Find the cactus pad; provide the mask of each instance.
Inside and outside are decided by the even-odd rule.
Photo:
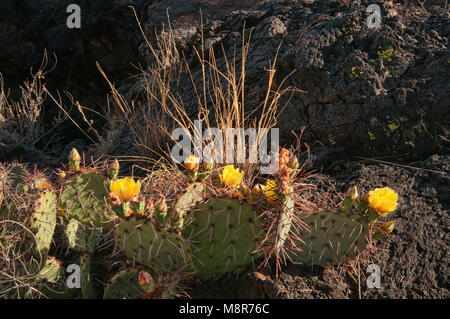
[[[107,284],[105,289],[103,299],[138,299],[142,298],[143,291],[138,282],[139,270],[135,269],[127,269],[118,273],[111,278]]]
[[[143,289],[139,283],[139,275],[140,269],[130,268],[118,273],[111,278],[106,285],[103,298],[106,299],[161,299],[167,299],[172,297],[178,281],[168,277],[166,278],[152,274],[154,282],[150,291]]]
[[[69,181],[65,183],[63,191],[61,195],[61,209],[65,211],[70,218],[73,218],[87,225],[91,225],[95,227],[109,226],[117,216],[114,212],[108,200],[107,179],[103,174],[88,173],[86,174],[75,174]]]
[[[282,248],[289,233],[291,228],[292,220],[294,213],[294,202],[291,196],[287,196],[281,201],[282,205],[279,223],[278,222],[277,236],[275,246],[276,251],[280,251]]]
[[[74,219],[71,219],[68,224],[66,228],[65,233],[70,248],[77,252],[85,252],[94,253],[100,241],[102,232],[100,228],[90,228]]]
[[[203,195],[205,188],[204,184],[198,183],[193,183],[187,188],[185,193],[179,198],[174,207],[174,214],[175,212],[174,221],[175,227],[180,228],[183,226],[185,216],[192,208],[196,204],[204,199],[204,195]]]
[[[302,218],[305,223],[310,227],[309,231],[303,231],[301,237],[305,244],[298,243],[297,246],[303,250],[302,252],[296,252],[297,256],[291,256],[295,261],[303,263],[321,265],[333,264],[334,265],[339,264],[347,259],[355,258],[360,252],[364,250],[368,242],[369,234],[368,220],[364,217],[350,212],[340,212],[338,213],[325,211],[321,211]]]
[[[80,257],[81,282],[81,287],[82,295],[83,299],[94,299],[96,298],[96,294],[94,284],[94,280],[91,271],[91,257],[89,253],[82,253]]]
[[[182,267],[190,262],[190,248],[186,241],[180,236],[175,233],[160,229],[148,218],[131,216],[122,220],[115,230],[116,235],[118,236],[121,248],[129,258],[133,259],[139,263],[147,266],[152,269],[171,270],[175,270]]]
[[[63,267],[62,266],[60,261],[53,257],[47,257],[47,258],[38,275],[39,279],[45,280],[50,283],[58,283],[62,282],[65,276]]]
[[[57,199],[55,193],[51,191],[47,191],[44,193],[39,195],[33,206],[33,212],[31,219],[30,229],[34,235],[31,239],[33,246],[33,253],[37,256],[46,256],[49,250],[56,225],[57,207]]]
[[[189,216],[192,219],[188,225],[183,231],[183,235],[191,241],[194,247],[193,252],[193,260],[195,268],[202,274],[207,275],[232,271],[242,267],[248,266],[256,256],[252,252],[258,248],[258,244],[262,241],[261,236],[263,232],[262,222],[250,205],[246,203],[242,203],[238,200],[212,198],[207,202],[196,206]]]

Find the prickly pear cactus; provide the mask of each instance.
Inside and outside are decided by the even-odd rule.
[[[111,278],[106,285],[103,297],[105,299],[166,299],[173,298],[173,293],[176,288],[178,281],[176,278],[159,276],[152,273],[150,281],[145,283],[140,282],[140,277],[143,271],[148,277],[150,274],[139,269],[133,268],[129,268],[118,273]]]
[[[291,196],[286,196],[281,202],[281,210],[278,224],[278,228],[276,233],[276,237],[275,241],[274,248],[278,253],[282,248],[290,231],[293,222],[294,210],[294,206],[295,204]]]
[[[33,206],[33,212],[31,218],[31,222],[30,229],[33,234],[30,238],[33,246],[33,252],[35,256],[46,256],[49,251],[56,225],[57,213],[57,201],[56,194],[51,191],[47,191],[39,195]]]
[[[70,248],[76,252],[83,252],[94,253],[101,239],[102,229],[98,228],[91,228],[81,223],[74,219],[71,219],[67,225],[65,232],[66,237]]]
[[[354,259],[360,252],[364,250],[369,240],[369,222],[367,218],[351,212],[337,212],[321,211],[301,218],[309,227],[309,231],[303,231],[302,237],[303,243],[297,243],[297,246],[303,250],[291,256],[295,261],[308,264],[325,265],[329,264],[336,265],[341,263],[347,259]]]
[[[38,278],[44,280],[45,280],[50,283],[57,283],[61,281],[64,277],[64,270],[60,261],[53,257],[47,257],[46,261],[42,267],[39,272]]]
[[[79,173],[72,175],[68,181],[64,183],[64,187],[60,199],[60,207],[69,217],[77,220],[82,223],[96,227],[109,226],[117,216],[114,212],[107,198],[108,193],[107,186],[108,180],[104,175],[91,172],[89,173]]]
[[[57,259],[53,257],[47,257],[47,258],[44,264],[41,268],[37,277],[38,280],[43,282],[39,285],[39,289],[44,295],[44,297],[49,298],[55,299],[60,298],[68,298],[73,297],[73,291],[67,288],[65,272],[62,262]]]
[[[81,287],[82,295],[83,299],[95,299],[96,297],[96,293],[94,283],[94,281],[91,270],[91,255],[88,253],[82,253],[80,257],[81,282]]]
[[[204,198],[205,185],[201,183],[193,183],[187,187],[186,192],[179,198],[174,207],[174,213],[175,215],[173,221],[173,226],[176,228],[182,228],[184,223],[184,219],[189,211],[194,207],[196,203],[201,202]]]
[[[103,298],[106,299],[141,299],[144,291],[140,286],[138,281],[139,271],[138,269],[125,269],[115,275],[110,279],[106,285]]]
[[[19,187],[24,185],[25,184],[25,180],[27,173],[26,169],[22,166],[22,165],[18,164],[17,165],[13,165],[9,168],[8,175],[8,180],[10,181],[10,185],[13,189],[17,189]]]
[[[145,217],[139,217],[132,216],[124,218],[116,228],[115,233],[118,237],[120,247],[128,257],[143,265],[156,270],[176,270],[190,263],[191,259],[190,252],[190,247],[184,238],[180,236],[176,233],[158,228],[159,226],[149,219]]]
[[[253,262],[258,256],[252,253],[258,248],[263,232],[262,221],[249,204],[240,201],[236,199],[221,198],[212,198],[205,203],[197,205],[190,214],[191,219],[188,225],[182,232],[183,236],[193,243],[193,257],[194,266],[200,274],[208,275],[232,271],[247,266]]]

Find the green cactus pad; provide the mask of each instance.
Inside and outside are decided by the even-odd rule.
[[[369,234],[368,219],[351,212],[336,212],[321,211],[301,218],[310,227],[309,231],[303,231],[301,237],[305,244],[296,243],[299,248],[303,250],[302,252],[296,252],[297,256],[290,255],[296,262],[319,265],[323,266],[329,264],[336,265],[346,261],[346,259],[353,259],[362,251],[366,248],[368,242]]]
[[[59,283],[63,281],[65,277],[65,273],[61,263],[60,261],[53,257],[47,257],[47,258],[38,275],[39,279],[45,280],[50,283]]]
[[[144,292],[140,286],[138,280],[139,274],[139,270],[135,269],[126,269],[113,276],[107,284],[105,289],[103,299],[141,299]]]
[[[185,216],[196,204],[204,199],[204,195],[205,185],[201,183],[193,183],[187,187],[186,191],[177,201],[174,207],[174,212],[175,216],[173,216],[174,223],[174,227],[178,228],[182,228],[184,221]]]
[[[23,187],[25,183],[25,179],[27,175],[27,171],[22,165],[18,164],[10,167],[8,174],[8,178],[10,185],[13,189],[16,189],[20,187]]]
[[[38,289],[43,293],[46,298],[53,299],[61,299],[74,298],[76,290],[75,291],[67,287],[65,269],[60,261],[53,257],[47,257],[47,260],[41,268],[37,277],[38,280],[43,282],[38,285]]]
[[[186,241],[180,236],[175,233],[159,229],[149,218],[130,216],[121,221],[115,230],[121,248],[129,258],[152,269],[159,270],[176,270],[190,263],[190,247]]]
[[[211,198],[207,203],[197,205],[190,215],[191,220],[187,226],[183,231],[183,236],[189,239],[192,243],[194,247],[193,252],[193,260],[195,268],[202,274],[207,275],[228,272],[247,266],[252,263],[254,258],[259,257],[252,253],[262,241],[263,228],[261,219],[248,203],[242,203],[238,200]]]
[[[61,195],[61,209],[66,212],[69,217],[77,220],[82,223],[96,227],[108,226],[112,225],[112,222],[117,216],[111,206],[107,197],[108,193],[107,179],[103,174],[89,173],[84,174],[75,174],[69,181],[65,183],[63,191]]]
[[[44,193],[39,195],[33,206],[33,212],[31,219],[30,229],[34,235],[31,239],[35,256],[45,256],[49,251],[56,225],[57,213],[57,199],[55,193],[51,191],[47,191]]]
[[[94,283],[94,281],[91,270],[91,255],[88,253],[82,253],[80,256],[81,283],[81,287],[82,295],[83,299],[96,299],[96,293]]]
[[[277,252],[281,251],[281,250],[290,231],[292,222],[292,218],[294,213],[294,202],[291,196],[286,196],[281,202],[282,204],[279,222],[277,232],[277,236],[274,249],[275,248]]]
[[[173,297],[173,291],[175,290],[178,280],[164,280],[164,283],[158,283],[160,275],[150,274],[155,282],[151,290],[146,291],[139,285],[139,275],[140,269],[133,268],[129,268],[118,273],[111,278],[106,285],[103,298],[106,299],[139,299],[146,298],[145,294],[148,294],[149,298],[168,299]]]
[[[66,227],[65,234],[70,248],[77,252],[85,252],[94,253],[101,239],[102,230],[98,228],[91,228],[81,223],[74,219],[71,219]]]

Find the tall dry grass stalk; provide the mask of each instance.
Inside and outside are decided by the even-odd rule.
[[[98,68],[110,86],[112,99],[118,112],[106,114],[111,127],[121,127],[127,129],[132,133],[134,146],[138,156],[131,156],[130,160],[138,160],[165,165],[172,163],[169,149],[171,132],[175,127],[187,129],[191,133],[193,146],[195,129],[194,120],[200,120],[206,129],[217,127],[225,134],[226,128],[256,128],[258,138],[263,128],[270,129],[276,126],[277,119],[283,108],[279,106],[279,99],[285,93],[293,90],[289,87],[283,88],[284,80],[275,90],[271,89],[274,85],[275,68],[278,52],[273,61],[269,61],[268,66],[267,90],[264,99],[256,109],[246,110],[246,64],[250,47],[251,31],[246,32],[244,23],[240,57],[236,56],[236,50],[230,60],[222,46],[222,51],[225,68],[219,68],[214,49],[205,47],[202,22],[201,27],[201,42],[199,48],[194,47],[193,52],[200,69],[200,75],[195,77],[186,58],[177,48],[170,23],[167,30],[163,29],[156,38],[156,44],[152,45],[146,36],[136,15],[140,28],[150,52],[153,54],[154,63],[147,69],[142,71],[138,89],[144,96],[143,103],[128,99],[115,88],[99,65]],[[196,95],[197,111],[188,110],[178,89],[184,76],[191,84],[191,88]],[[242,168],[249,173],[254,172],[255,163],[245,163]],[[155,154],[167,160],[163,163],[160,159],[152,160]],[[204,146],[210,141],[202,141]],[[204,132],[197,132],[202,136]]]

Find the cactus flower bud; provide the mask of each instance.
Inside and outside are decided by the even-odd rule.
[[[375,230],[373,235],[373,239],[377,239],[381,237],[384,237],[391,233],[393,231],[395,224],[396,221],[394,220],[386,222],[385,222],[379,225],[376,230]]]
[[[154,203],[152,198],[150,198],[146,201],[146,205],[145,209],[148,211],[152,211],[154,208]]]
[[[192,155],[187,158],[186,158],[184,163],[186,168],[189,172],[197,172],[199,168],[199,159],[194,155]]]
[[[299,166],[299,164],[298,160],[296,156],[295,156],[289,160],[287,164],[288,167],[294,170],[297,170]]]
[[[348,198],[354,201],[356,201],[357,200],[359,195],[358,192],[357,187],[358,186],[354,185],[350,188],[349,188],[345,195],[345,198]]]
[[[118,170],[120,169],[120,165],[118,160],[116,159],[114,159],[113,163],[111,165],[111,169]]]
[[[381,229],[387,233],[391,233],[393,231],[395,224],[396,221],[394,220],[386,222],[383,223],[379,226],[380,228]]]
[[[69,169],[72,171],[78,171],[80,166],[81,157],[77,150],[74,148],[73,148],[69,156]]]
[[[167,213],[168,209],[167,203],[166,202],[164,198],[162,198],[158,203],[155,208],[157,211]]]
[[[350,209],[355,206],[357,200],[359,195],[358,192],[357,187],[358,186],[354,185],[348,189],[344,196],[344,201],[341,209],[345,211]]]
[[[148,272],[141,270],[139,273],[138,281],[140,286],[143,287],[151,284],[153,280],[151,275]]]
[[[155,208],[155,221],[162,224],[165,220],[167,214],[168,208],[167,204],[164,198],[162,198],[158,203]]]
[[[246,197],[250,195],[251,194],[251,190],[250,189],[245,183],[241,183],[239,190],[240,190],[242,194]]]
[[[287,164],[289,160],[289,151],[287,149],[283,148],[282,148],[280,152],[279,159],[279,166],[281,167],[287,165]]]
[[[146,205],[145,201],[145,197],[140,195],[138,195],[134,197],[133,198],[131,202],[132,202],[132,207],[136,214],[141,216],[145,214],[144,213]]]
[[[59,176],[61,179],[65,179],[66,177],[67,176],[65,171],[62,170],[59,172]]]
[[[213,161],[207,162],[206,161],[201,164],[201,171],[212,171],[214,168],[214,163]]]
[[[120,169],[120,165],[117,159],[115,159],[111,165],[109,169],[109,175],[110,179],[116,179],[118,175]]]
[[[200,167],[200,171],[198,175],[198,180],[201,181],[208,179],[211,173],[214,168],[214,163],[211,159],[210,161],[206,161],[202,163]]]
[[[290,186],[289,175],[287,176],[282,176],[277,187],[277,193],[281,195],[288,195],[290,192]]]

